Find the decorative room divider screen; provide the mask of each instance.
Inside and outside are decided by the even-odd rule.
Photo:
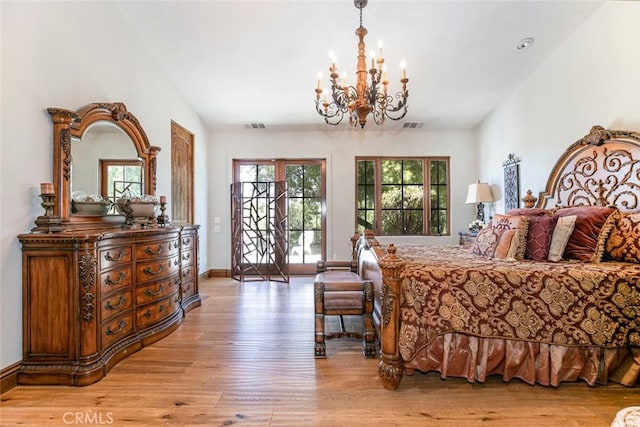
[[[232,272],[232,278],[241,281],[263,281],[268,280],[289,283],[288,267],[287,186],[283,180],[277,182],[238,182],[231,184]]]

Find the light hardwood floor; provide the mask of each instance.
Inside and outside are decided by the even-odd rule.
[[[460,378],[440,379],[437,373],[419,374],[404,378],[397,392],[384,390],[377,375],[377,360],[361,358],[361,341],[350,339],[332,340],[327,343],[328,359],[314,360],[312,277],[296,277],[288,284],[272,282],[237,282],[230,279],[211,279],[201,283],[202,306],[190,312],[179,329],[163,340],[143,349],[115,366],[102,381],[88,387],[18,387],[2,395],[0,422],[1,426],[24,425],[107,425],[122,426],[169,425],[344,426],[609,426],[619,409],[640,404],[640,389],[615,385],[590,387],[584,383],[563,384],[558,388],[531,386],[518,381],[504,383],[496,377],[483,384],[470,384]]]

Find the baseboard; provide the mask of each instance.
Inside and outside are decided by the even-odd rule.
[[[230,270],[220,269],[217,270],[211,269],[201,275],[201,280],[205,280],[209,278],[230,278],[231,274]]]
[[[5,368],[0,371],[0,395],[16,387],[17,385],[17,374],[21,366],[21,362],[19,361]]]

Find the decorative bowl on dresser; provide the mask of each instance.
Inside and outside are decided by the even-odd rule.
[[[153,216],[143,224],[110,220],[110,215],[77,215],[71,208],[71,164],[72,138],[80,138],[91,125],[106,122],[118,128],[130,138],[135,149],[136,159],[143,167],[141,187],[145,194],[154,196],[156,181],[156,155],[160,148],[151,146],[137,120],[122,103],[91,104],[76,112],[62,109],[48,109],[54,124],[54,206],[45,213],[56,221],[40,221],[31,232],[17,236],[22,245],[23,281],[23,357],[17,376],[18,385],[54,384],[84,386],[100,380],[119,361],[138,350],[166,336],[178,327],[186,313],[201,304],[198,289],[198,224],[159,225]],[[73,156],[75,167],[79,156]]]

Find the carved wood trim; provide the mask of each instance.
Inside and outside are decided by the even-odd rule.
[[[600,126],[594,126],[586,136],[573,143],[565,152],[555,165],[549,177],[544,191],[540,193],[536,207],[547,208],[558,206],[587,205],[607,206],[612,205],[631,210],[640,208],[640,158],[633,156],[640,148],[640,133],[605,129]]]
[[[95,316],[95,306],[94,302],[95,296],[95,292],[94,288],[96,280],[96,275],[97,259],[91,254],[85,254],[80,257],[78,262],[79,268],[79,278],[83,289],[83,293],[80,300],[84,302],[84,307],[82,307],[82,318],[87,322],[91,322]]]
[[[380,326],[380,335],[381,345],[379,371],[384,387],[390,390],[396,389],[399,385],[403,374],[402,361],[399,351],[400,305],[402,279],[401,274],[406,262],[396,255],[396,248],[393,244],[389,244],[386,253],[378,262],[381,270],[383,285],[383,291],[381,313],[383,320]]]

